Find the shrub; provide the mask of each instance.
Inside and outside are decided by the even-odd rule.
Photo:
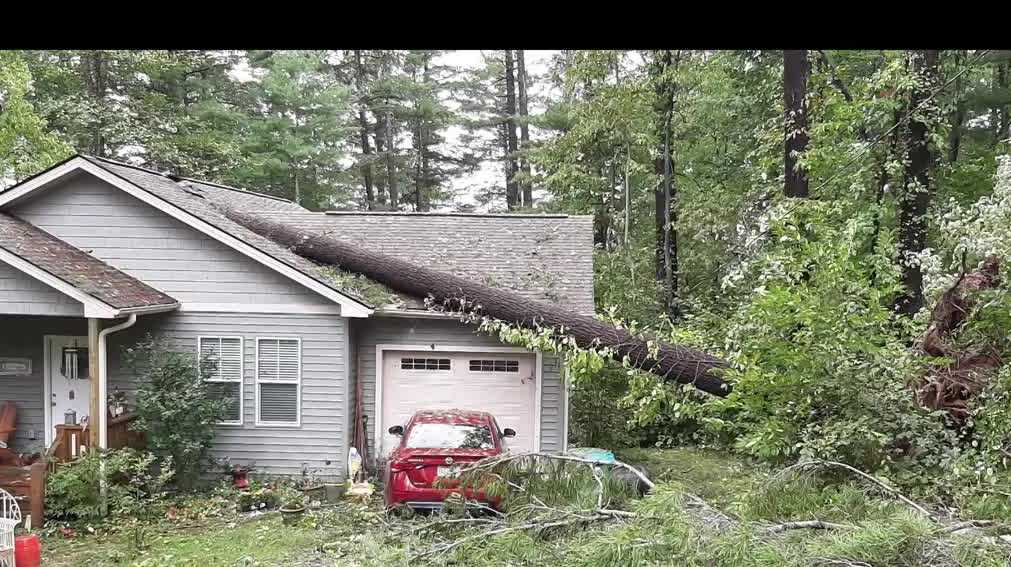
[[[177,480],[183,488],[192,487],[207,457],[215,432],[215,425],[224,419],[228,401],[214,397],[204,378],[213,370],[205,360],[198,364],[196,357],[168,351],[149,335],[134,346],[126,349],[126,361],[135,373],[138,383],[135,429],[146,433],[149,447],[157,453],[171,456],[178,469]]]
[[[53,473],[48,476],[46,487],[46,511],[49,516],[65,519],[97,519],[103,517],[101,492],[102,460],[107,481],[106,494],[109,514],[120,516],[138,517],[156,510],[164,495],[164,486],[174,475],[171,458],[158,462],[154,454],[125,448],[106,452],[104,459],[98,451],[92,451],[72,462],[59,465]]]
[[[704,404],[706,431],[743,453],[777,462],[803,457],[839,460],[868,471],[904,468],[922,480],[932,476],[926,469],[938,467],[953,443],[940,418],[918,408],[905,381],[919,372],[918,362],[909,352],[904,339],[912,333],[890,311],[891,300],[902,291],[895,270],[884,257],[862,255],[875,231],[870,216],[851,218],[831,204],[813,202],[800,204],[795,215],[772,226],[776,245],[754,266],[749,299],[732,319],[726,343],[737,366],[734,391],[729,397]]]

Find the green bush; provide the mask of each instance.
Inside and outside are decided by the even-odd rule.
[[[191,488],[196,481],[209,452],[215,433],[215,425],[224,419],[228,401],[215,397],[204,378],[214,369],[206,361],[197,362],[196,357],[169,351],[149,335],[145,339],[126,349],[125,357],[137,380],[136,412],[137,418],[132,425],[135,429],[146,433],[149,447],[158,454],[170,455],[178,468],[177,482],[184,488]]]
[[[707,433],[745,454],[773,461],[789,461],[800,457],[839,460],[868,471],[899,471],[927,481],[947,457],[954,442],[939,416],[919,409],[906,382],[922,369],[907,347],[906,338],[914,333],[890,311],[891,300],[901,292],[897,274],[886,257],[860,255],[875,234],[871,215],[850,217],[836,205],[814,202],[799,204],[793,214],[771,226],[775,244],[742,280],[750,282],[747,300],[732,318],[726,343],[737,369],[731,373],[736,386],[729,397],[704,404],[702,420]],[[878,247],[891,249],[884,241]]]
[[[47,477],[46,492],[46,512],[48,516],[63,519],[95,520],[104,516],[101,488],[104,462],[104,475],[106,482],[106,499],[109,515],[137,517],[151,513],[164,498],[164,486],[174,475],[171,457],[159,462],[154,454],[125,448],[106,452],[104,458],[98,451],[93,451],[72,462],[58,465],[55,471]]]

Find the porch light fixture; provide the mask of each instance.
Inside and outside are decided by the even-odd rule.
[[[89,379],[88,367],[88,349],[77,346],[76,340],[74,346],[67,346],[62,349],[61,374],[66,378],[70,380],[83,379]],[[81,370],[82,366],[84,369],[83,376]]]

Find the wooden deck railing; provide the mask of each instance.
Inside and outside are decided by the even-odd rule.
[[[57,425],[54,443],[47,452],[55,462],[67,462],[75,459],[85,453],[90,447],[90,436],[81,425]],[[137,417],[131,413],[113,418],[109,418],[107,425],[108,445],[110,449],[129,447],[136,449],[143,449],[146,445],[146,439],[143,433],[137,432],[130,429],[130,424]]]
[[[30,521],[33,528],[42,526],[44,516],[44,502],[47,465],[43,459],[27,466],[0,466],[0,487],[13,495],[17,501],[23,514],[30,513]]]
[[[60,463],[72,461],[82,455],[90,445],[88,432],[80,425],[57,425],[55,440],[42,457],[31,465],[23,466],[0,466],[0,487],[13,495],[18,502],[23,514],[29,513],[32,527],[39,527],[43,524],[46,477],[49,471]],[[108,443],[110,448],[115,449],[126,447],[142,449],[147,445],[143,434],[133,431],[129,427],[135,416],[131,415],[115,417],[108,420]]]

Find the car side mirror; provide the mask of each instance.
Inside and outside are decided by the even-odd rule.
[[[388,431],[390,434],[398,436],[402,436],[404,433],[404,429],[401,425],[396,425],[389,428]]]
[[[516,431],[510,428],[505,428],[502,433],[503,437],[510,438],[515,437],[516,435]]]

